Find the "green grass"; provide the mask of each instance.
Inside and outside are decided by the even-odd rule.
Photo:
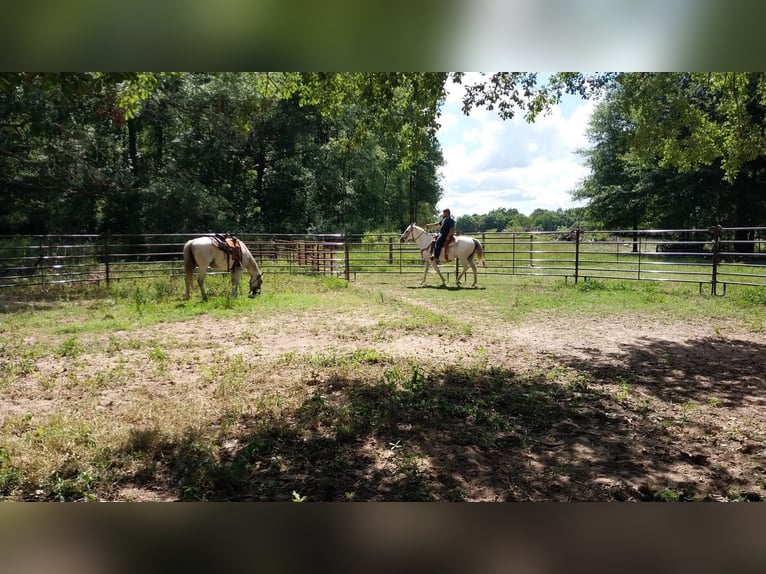
[[[554,314],[560,318],[580,315],[603,316],[626,313],[641,313],[670,320],[711,319],[732,319],[742,321],[756,330],[761,330],[766,312],[766,289],[757,287],[729,286],[726,296],[713,296],[704,291],[700,295],[698,285],[656,282],[618,281],[593,279],[575,284],[571,279],[566,283],[563,278],[482,275],[480,270],[479,289],[466,288],[454,289],[454,274],[447,289],[438,288],[438,278],[430,272],[426,288],[419,288],[419,277],[414,275],[400,276],[364,277],[364,286],[383,284],[394,293],[406,296],[408,300],[421,301],[441,310],[443,316],[458,322],[465,317],[473,317],[473,313],[512,320],[525,320],[532,316]]]

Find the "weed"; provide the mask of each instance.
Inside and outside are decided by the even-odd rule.
[[[0,496],[8,496],[20,483],[22,478],[22,474],[21,470],[12,465],[10,456],[4,449],[0,448]]]
[[[601,291],[606,290],[609,288],[605,282],[599,280],[591,279],[587,279],[589,280],[580,281],[575,284],[578,291],[584,292]]]
[[[139,316],[143,316],[143,312],[148,300],[147,296],[145,291],[141,285],[137,285],[133,290],[132,297],[133,305],[134,309]]]
[[[98,498],[94,490],[96,479],[96,475],[89,470],[84,470],[79,472],[74,476],[66,478],[61,476],[58,472],[54,473],[50,490],[50,495],[52,499],[59,502],[76,501],[93,501]]]
[[[660,501],[665,502],[675,502],[680,499],[680,495],[673,490],[669,489],[663,489],[655,494],[655,498]]]
[[[630,389],[630,385],[626,382],[622,382],[619,387],[619,391],[616,395],[616,400],[623,402],[628,400]]]
[[[743,287],[739,294],[735,295],[735,299],[740,306],[745,307],[763,308],[766,304],[766,290],[762,288],[748,287]]]
[[[164,350],[158,346],[154,346],[149,352],[149,357],[151,361],[155,363],[155,367],[157,372],[161,374],[167,371],[170,355]]]
[[[404,376],[402,369],[398,365],[394,365],[394,366],[384,371],[383,375],[386,385],[390,391],[395,391],[399,386],[403,386]]]
[[[420,371],[419,367],[415,366],[412,371],[411,377],[405,381],[403,385],[404,389],[409,391],[413,393],[418,393],[422,391],[424,387],[425,383],[425,379],[424,375]]]
[[[56,356],[60,358],[66,357],[69,358],[76,358],[83,352],[83,348],[76,336],[71,336],[63,341],[59,346],[56,352]]]
[[[375,349],[357,349],[353,351],[351,358],[353,362],[363,364],[376,364],[385,362],[385,358]]]
[[[11,361],[7,368],[7,374],[13,377],[17,377],[31,374],[37,371],[36,364],[34,360],[28,357],[19,357],[15,360]]]
[[[295,363],[297,359],[297,355],[295,351],[289,351],[282,354],[278,357],[276,361],[277,365],[283,366],[287,366]]]
[[[154,293],[154,299],[159,302],[162,302],[175,296],[176,290],[173,282],[167,279],[160,279],[155,281],[153,285]]]

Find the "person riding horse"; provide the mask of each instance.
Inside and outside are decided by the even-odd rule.
[[[439,234],[436,240],[434,252],[430,259],[438,261],[442,247],[448,245],[454,234],[455,226],[455,220],[451,217],[451,213],[449,209],[444,209],[438,223],[425,224],[426,229],[436,227],[440,227]]]

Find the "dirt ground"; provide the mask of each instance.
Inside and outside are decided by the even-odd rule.
[[[434,356],[445,342],[438,334],[401,329],[383,336],[373,328],[379,318],[363,312],[325,317],[303,313],[257,320],[201,318],[183,322],[154,325],[141,333],[142,340],[160,342],[171,351],[166,370],[155,373],[144,352],[119,343],[119,352],[86,354],[77,368],[84,373],[132,369],[147,376],[130,378],[121,388],[103,387],[92,405],[96,410],[140,419],[150,415],[131,413],[131,396],[178,397],[202,410],[216,398],[199,365],[213,365],[219,352],[242,357],[270,373],[259,392],[272,396],[321,395],[329,401],[345,392],[353,376],[329,378],[327,369],[289,362],[289,357],[351,353],[360,347],[390,358],[433,365],[431,372],[443,378],[444,396],[467,396],[488,413],[494,412],[518,424],[510,429],[506,423],[486,442],[477,441],[470,427],[493,428],[486,422],[461,417],[459,427],[430,427],[427,406],[411,418],[405,413],[382,432],[365,433],[346,444],[282,435],[272,443],[271,454],[248,459],[249,481],[280,481],[280,492],[289,493],[299,483],[310,500],[340,500],[352,490],[356,500],[454,500],[477,501],[598,500],[762,500],[766,493],[766,368],[766,337],[734,325],[667,322],[630,315],[575,318],[565,331],[539,317],[499,330],[497,325],[476,325],[470,334],[449,340],[450,353]],[[28,390],[39,387],[42,377],[64,377],[60,364],[52,357],[38,365],[36,373],[0,397],[0,409],[5,416],[33,412],[37,417],[79,404],[76,389],[43,397]],[[116,485],[113,500],[175,500],[180,497],[171,482],[135,480]],[[262,444],[265,438],[245,432],[222,438],[220,457],[238,458],[246,445]],[[476,380],[450,379],[450,372],[476,364],[517,383],[513,391],[478,372]],[[250,485],[230,496],[219,492],[211,499],[266,500],[270,494]],[[532,410],[529,396],[541,396],[554,384],[565,391],[548,395],[539,410]],[[211,348],[186,346],[201,333],[216,344]],[[112,333],[112,342],[129,341],[136,333]],[[469,395],[456,394],[456,385],[473,385]]]

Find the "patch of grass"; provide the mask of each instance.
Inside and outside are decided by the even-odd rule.
[[[388,364],[391,359],[374,349],[364,348],[360,348],[349,352],[344,353],[332,351],[328,352],[321,352],[305,355],[303,359],[307,365],[316,369],[336,368],[351,369],[367,365]],[[280,358],[280,362],[285,364],[295,363],[296,356],[294,352],[290,352]]]
[[[22,471],[13,465],[10,456],[4,449],[0,448],[0,496],[8,496],[18,487],[21,482],[23,475]]]
[[[76,358],[84,352],[84,348],[75,335],[64,340],[59,346],[55,353],[57,357],[62,358],[66,357],[69,358]]]
[[[155,365],[156,372],[160,374],[165,373],[167,370],[170,357],[169,353],[160,347],[156,345],[149,350],[149,358]]]

